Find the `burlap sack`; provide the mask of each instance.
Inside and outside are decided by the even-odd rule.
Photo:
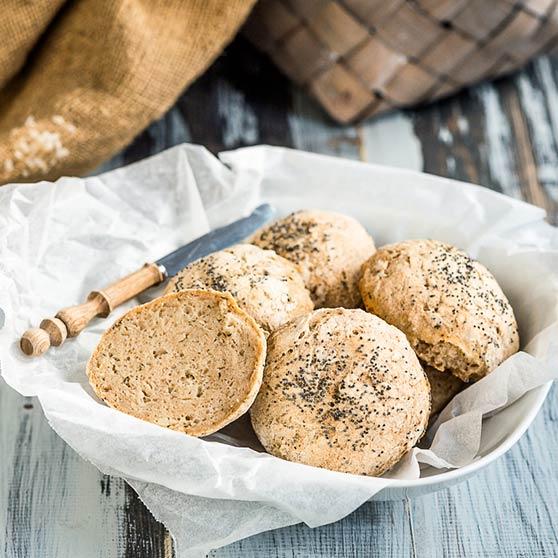
[[[29,3],[18,0],[0,0],[0,183],[54,179],[62,175],[82,174],[92,169],[130,142],[140,131],[166,111],[185,87],[205,69],[233,36],[249,12],[255,0],[35,0]]]

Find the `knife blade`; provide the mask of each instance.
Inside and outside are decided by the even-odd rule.
[[[30,356],[38,356],[48,350],[50,346],[58,346],[64,343],[67,337],[77,336],[94,317],[107,317],[113,309],[151,287],[159,284],[174,275],[188,264],[202,257],[243,240],[269,220],[274,212],[270,204],[263,204],[258,207],[248,216],[223,227],[216,229],[161,258],[155,262],[146,264],[141,268],[98,291],[92,291],[84,303],[60,310],[53,318],[44,319],[38,328],[28,329],[20,339],[21,351]]]
[[[173,276],[190,263],[207,255],[237,243],[246,238],[271,219],[274,213],[273,208],[267,203],[259,206],[249,215],[225,226],[215,229],[168,254],[155,262],[160,267],[166,278]]]

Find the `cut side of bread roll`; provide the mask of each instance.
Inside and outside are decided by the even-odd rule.
[[[434,368],[427,365],[423,365],[424,370],[430,384],[432,404],[431,409],[431,417],[442,411],[446,406],[455,396],[466,388],[467,384],[455,376],[448,372],[442,372]]]
[[[88,363],[87,370],[89,381],[98,397],[115,409],[144,420],[198,437],[213,433],[242,415],[251,405],[261,385],[266,349],[266,341],[262,330],[248,314],[240,309],[229,293],[201,290],[187,290],[159,298],[129,311],[104,333]]]

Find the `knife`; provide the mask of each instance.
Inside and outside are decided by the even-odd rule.
[[[146,263],[143,267],[111,284],[102,290],[91,292],[83,304],[62,309],[52,318],[46,318],[40,323],[40,327],[27,330],[20,339],[20,348],[27,356],[38,356],[47,351],[50,346],[59,346],[69,337],[76,337],[94,317],[107,317],[114,308],[135,297],[145,290],[163,282],[177,273],[188,264],[211,253],[227,247],[241,241],[271,219],[274,210],[268,203],[257,207],[250,215],[225,226],[209,232],[152,263]]]

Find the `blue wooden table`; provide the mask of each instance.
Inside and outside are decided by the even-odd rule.
[[[174,108],[101,170],[124,165],[184,141],[204,144],[215,152],[251,144],[268,143],[424,171],[478,183],[546,208],[551,222],[558,221],[558,61],[543,57],[517,75],[468,90],[451,99],[411,111],[395,113],[358,126],[341,127],[333,124],[303,92],[297,90],[261,55],[238,38],[199,81],[178,100]],[[461,485],[412,500],[368,503],[340,522],[312,530],[301,525],[261,534],[213,552],[214,557],[424,557],[558,557],[558,395],[555,386],[532,428],[506,456]],[[0,555],[8,558],[173,557],[172,542],[164,527],[154,520],[129,486],[119,479],[104,476],[80,458],[49,428],[35,399],[21,397],[4,384],[0,384]]]

